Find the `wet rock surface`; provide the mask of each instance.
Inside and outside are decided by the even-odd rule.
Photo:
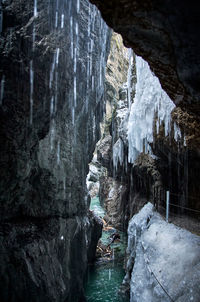
[[[69,1],[37,1],[25,1],[2,1],[2,25],[0,53],[0,89],[0,119],[1,123],[0,132],[1,141],[0,154],[0,215],[1,219],[0,230],[0,280],[0,301],[7,301],[78,301],[83,298],[83,279],[88,260],[92,261],[95,254],[95,248],[102,229],[101,223],[88,213],[89,201],[85,180],[96,142],[99,138],[100,128],[99,123],[104,112],[103,91],[104,66],[107,58],[110,32],[102,20],[98,11],[85,0],[79,2]]]

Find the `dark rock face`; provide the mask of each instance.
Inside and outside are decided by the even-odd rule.
[[[170,191],[170,198],[171,204],[174,204],[170,208],[171,211],[176,213],[183,214],[195,217],[199,217],[200,202],[199,201],[200,196],[199,181],[198,177],[199,173],[200,165],[200,159],[198,149],[196,149],[194,145],[189,145],[186,149],[179,141],[178,146],[172,139],[171,141],[163,135],[158,135],[160,136],[155,136],[155,142],[153,147],[153,151],[156,156],[158,156],[157,164],[157,168],[161,176],[163,189]],[[165,207],[166,199],[165,195],[164,190],[160,190],[155,189],[158,191],[154,193],[159,196],[156,198],[156,202],[163,208]],[[196,140],[192,140],[193,143]]]
[[[129,1],[125,0],[107,1],[91,0],[91,2],[97,5],[108,25],[123,36],[124,42],[127,46],[131,46],[137,54],[143,57],[150,65],[152,70],[158,77],[164,89],[175,103],[198,115],[200,107],[198,101],[200,96],[199,69],[200,63],[199,59],[200,47],[198,30],[200,20],[199,18],[200,8],[197,2],[188,3],[187,1],[161,1],[154,0],[138,1]]]
[[[0,212],[1,222],[0,231],[0,280],[0,301],[74,301],[83,300],[83,278],[88,261],[94,257],[95,246],[101,233],[101,223],[88,212],[89,201],[85,181],[94,148],[100,132],[99,124],[104,110],[103,91],[104,68],[107,58],[110,33],[96,9],[85,0],[80,1],[38,1],[34,1],[22,1],[3,1],[1,8],[2,24],[0,55],[1,59],[0,66],[0,119],[1,123],[0,132],[1,143],[0,152]]]

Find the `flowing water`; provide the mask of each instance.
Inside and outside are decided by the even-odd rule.
[[[86,296],[88,302],[129,302],[128,298],[122,296],[118,294],[119,288],[125,275],[125,272],[123,268],[124,264],[124,257],[126,246],[126,237],[124,233],[116,231],[120,234],[120,242],[111,245],[112,251],[111,256],[109,260],[105,260],[99,259],[94,265],[89,267],[88,272],[87,279],[87,283],[85,288]],[[97,216],[103,217],[105,214],[104,209],[101,207],[98,196],[92,199],[90,209],[94,211]],[[110,242],[109,238],[112,233],[116,230],[111,228],[108,232],[104,230],[101,239],[102,243],[106,245]]]

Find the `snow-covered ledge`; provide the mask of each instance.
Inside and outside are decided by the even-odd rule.
[[[154,209],[152,204],[148,203],[143,207],[141,211],[130,220],[128,230],[128,245],[127,252],[129,257],[127,264],[127,273],[124,280],[124,284],[130,282],[130,302],[166,302],[170,301],[183,302],[187,302],[191,301],[196,302],[200,302],[200,237],[193,234],[172,224],[166,223],[163,219]]]

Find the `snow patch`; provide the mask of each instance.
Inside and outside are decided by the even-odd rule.
[[[128,245],[127,252],[129,256],[127,264],[127,273],[123,283],[130,282],[130,302],[161,302],[176,301],[181,302],[192,301],[199,302],[200,292],[200,237],[193,234],[172,224],[166,223],[160,215],[154,211],[152,206],[149,202],[141,211],[130,220],[128,231]]]

